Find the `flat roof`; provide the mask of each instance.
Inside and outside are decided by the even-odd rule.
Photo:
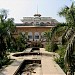
[[[15,26],[20,28],[21,27],[56,27],[54,26]]]

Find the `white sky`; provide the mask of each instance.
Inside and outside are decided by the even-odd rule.
[[[19,20],[23,18],[24,17],[28,17],[26,16],[30,17],[34,15],[37,11],[37,4],[38,6],[38,10],[41,15],[45,17],[46,16],[51,17],[59,21],[60,22],[64,22],[64,19],[59,17],[57,14],[58,14],[58,10],[59,12],[62,6],[63,7],[66,5],[71,5],[72,2],[69,0],[0,0],[0,9],[3,9],[1,8],[6,9],[10,12],[9,13],[8,17],[10,17],[11,19],[11,17],[15,19],[15,23],[16,21],[17,23],[22,21]]]

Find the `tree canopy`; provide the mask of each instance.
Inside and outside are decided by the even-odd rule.
[[[70,7],[69,6],[65,6],[64,9],[63,7],[59,13],[59,15],[65,17],[66,21],[67,24],[68,22],[68,26],[71,27],[75,27],[75,6],[73,1]]]

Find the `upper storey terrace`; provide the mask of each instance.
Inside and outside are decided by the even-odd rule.
[[[54,26],[59,22],[55,19],[50,18],[52,17],[41,17],[41,15],[39,14],[35,14],[34,17],[22,17],[24,18],[20,20],[24,23],[20,24],[15,24],[18,26]]]

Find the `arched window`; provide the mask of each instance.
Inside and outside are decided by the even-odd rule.
[[[33,22],[29,23],[32,25],[33,25]]]
[[[44,26],[45,24],[46,23],[42,22],[41,21],[40,26]]]
[[[29,26],[29,23],[27,22],[25,22],[25,26]]]
[[[50,22],[47,22],[46,25],[50,25]]]
[[[35,32],[34,35],[34,40],[36,41],[37,40],[38,41],[40,37],[39,34],[39,32]]]
[[[28,32],[28,39],[31,41],[33,39],[33,35],[32,32]]]

